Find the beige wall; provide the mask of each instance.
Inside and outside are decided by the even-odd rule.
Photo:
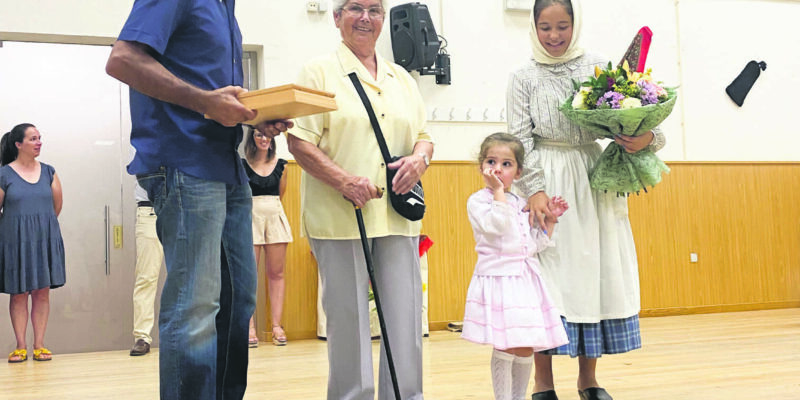
[[[792,161],[797,159],[794,150],[800,146],[800,140],[793,130],[791,93],[787,88],[800,86],[800,75],[795,73],[800,63],[798,53],[784,50],[800,47],[800,37],[794,31],[793,17],[800,11],[800,2],[785,0],[751,0],[735,1],[697,0],[677,2],[673,0],[649,0],[646,8],[637,0],[583,1],[586,17],[582,37],[585,47],[615,60],[619,59],[636,31],[643,25],[650,26],[654,33],[648,63],[658,78],[670,85],[681,85],[679,101],[673,115],[662,125],[669,142],[659,155],[667,161],[745,161],[749,160]],[[439,117],[453,109],[459,116],[471,109],[473,117],[491,109],[493,116],[505,108],[505,89],[509,72],[529,59],[528,16],[526,12],[504,10],[504,0],[422,0],[429,6],[438,33],[447,39],[452,65],[452,86],[436,85],[430,76],[419,77],[421,90],[430,111],[437,108]],[[331,52],[340,39],[329,12],[324,14],[308,13],[302,0],[237,0],[237,12],[245,43],[262,53],[261,83],[266,87],[293,81],[302,63],[313,57]],[[59,35],[110,39],[116,37],[132,5],[133,0],[0,0],[0,38],[9,33]],[[506,129],[503,122],[447,122],[431,121],[429,127],[438,142],[435,160],[471,160],[481,139],[491,132]],[[751,92],[744,107],[738,108],[725,96],[724,89],[750,59],[764,59],[770,64]],[[391,57],[388,18],[378,48],[384,56]],[[729,22],[738,20],[747,21],[748,29],[733,29]],[[768,32],[781,40],[765,40],[752,32]],[[767,131],[772,141],[758,140]],[[389,0],[389,6],[407,1]]]

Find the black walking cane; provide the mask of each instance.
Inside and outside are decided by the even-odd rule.
[[[374,299],[378,316],[381,333],[381,339],[385,347],[388,365],[395,395],[395,399],[401,400],[400,392],[392,355],[390,348],[389,340],[382,310],[380,299],[374,274],[374,269],[370,251],[361,208],[354,204],[355,213],[357,221],[368,273],[372,287]],[[382,191],[378,188],[378,197],[382,197]]]

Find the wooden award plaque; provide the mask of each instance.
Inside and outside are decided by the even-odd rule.
[[[279,86],[243,93],[238,98],[245,106],[258,111],[257,118],[243,122],[248,125],[255,125],[264,121],[279,119],[290,119],[298,117],[337,110],[337,106],[334,98],[335,94],[317,90],[293,84]]]

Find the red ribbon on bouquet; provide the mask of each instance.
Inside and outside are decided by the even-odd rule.
[[[649,27],[644,26],[636,34],[625,54],[616,67],[620,69],[626,60],[631,71],[640,72],[644,72],[645,65],[652,37],[652,32]]]

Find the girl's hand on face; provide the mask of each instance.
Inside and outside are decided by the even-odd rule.
[[[500,190],[504,190],[504,186],[503,183],[498,176],[498,171],[494,170],[490,168],[485,168],[482,172],[483,178],[487,186],[494,191]]]

